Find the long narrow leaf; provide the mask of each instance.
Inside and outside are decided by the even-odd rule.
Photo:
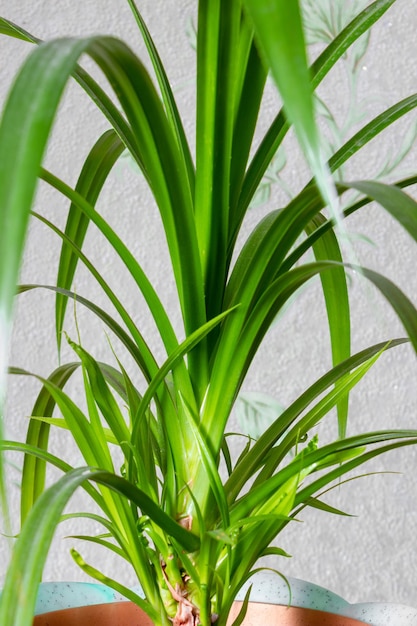
[[[331,340],[332,360],[334,366],[349,357],[350,353],[350,308],[345,269],[340,265],[339,269],[331,272],[324,272],[320,274],[321,283],[326,306],[328,322]],[[333,260],[339,264],[343,261],[342,256],[337,238],[333,230],[329,230],[312,245],[316,260]],[[338,416],[339,436],[344,437],[346,433],[348,414],[349,397],[347,393],[339,402],[337,406]],[[310,223],[306,230],[307,234],[319,227],[327,220],[319,213]]]
[[[163,221],[187,332],[194,330],[205,321],[204,295],[202,291],[200,259],[193,215],[193,204],[189,187],[186,183],[188,174],[184,169],[184,164],[180,157],[177,140],[167,120],[165,112],[155,89],[144,66],[123,42],[109,37],[103,37],[93,41],[88,52],[105,74],[116,93],[134,131],[137,145],[149,177],[149,182]]]
[[[126,267],[145,299],[153,316],[165,346],[168,352],[177,346],[178,342],[168,317],[153,287],[132,253],[109,225],[90,205],[82,196],[48,171],[42,170],[41,177],[52,186],[65,196],[85,214],[87,218],[96,225],[102,235],[106,238]],[[75,252],[79,247],[63,234],[65,239]],[[61,236],[59,229],[55,226],[51,225],[52,230]]]
[[[41,40],[35,37],[29,33],[20,26],[0,16],[0,33],[4,35],[14,37],[30,43],[41,43]]]
[[[391,450],[411,445],[416,445],[417,441],[416,436],[416,431],[395,431],[390,432],[371,434],[360,439],[363,441],[371,439],[371,443],[377,443],[389,441],[389,443],[380,447],[366,451],[362,454],[333,469],[328,473],[314,481],[299,491],[295,500],[295,506],[308,502],[309,498],[314,494],[342,476],[372,459]]]
[[[312,84],[315,89],[331,69],[351,45],[376,22],[396,0],[376,0],[367,7],[342,30],[317,59],[312,66]],[[263,139],[249,167],[242,190],[240,201],[240,211],[244,212],[248,206],[273,156],[288,130],[289,125],[282,110],[275,118]]]
[[[230,309],[212,320],[190,335],[170,356],[161,367],[158,372],[149,385],[144,394],[133,423],[132,434],[132,442],[135,446],[141,424],[149,404],[167,375],[172,370],[180,363],[184,356],[228,315],[233,314],[233,309]],[[190,470],[189,462],[192,457],[194,437],[187,420],[178,423],[165,425],[164,427],[177,430],[180,426],[182,436],[180,437],[173,435],[170,439],[170,444],[175,450],[176,462],[179,467],[184,466]],[[198,413],[198,409],[195,405],[189,408]],[[187,472],[179,474],[182,478],[187,475]],[[160,415],[165,421],[167,416]],[[193,461],[198,463],[198,459],[194,458]]]
[[[367,268],[357,267],[351,266],[353,270],[364,276],[372,282],[382,293],[394,309],[405,328],[412,344],[417,353],[417,311],[414,305],[411,301],[392,281],[375,271]]]
[[[312,451],[304,450],[295,457],[295,459],[250,492],[249,502],[251,506],[257,502],[262,503],[275,494],[276,490],[286,483],[291,477],[298,476],[302,471],[306,475],[337,465],[339,469],[333,470],[338,477],[351,469],[362,464],[367,454],[376,455],[379,449],[366,451],[367,446],[375,446],[389,442],[388,446],[381,446],[385,450],[394,448],[403,445],[410,445],[416,442],[417,430],[393,430],[391,431],[377,431],[349,437],[342,440],[338,440]],[[244,495],[240,500],[235,503],[231,517],[233,520],[248,514],[247,499]],[[314,490],[309,483],[304,492],[310,496],[314,493],[318,484],[322,488],[325,483],[319,479]],[[300,495],[300,489],[294,501],[296,503]]]
[[[21,522],[23,523],[34,503],[44,489],[45,484],[46,462],[32,455],[26,454],[24,460],[21,485]],[[40,449],[47,450],[49,438],[49,424],[30,419],[25,443],[35,446]],[[56,404],[54,399],[44,386],[40,392],[33,407],[32,414],[35,416],[52,416]],[[79,366],[78,363],[70,363],[62,366],[53,372],[49,378],[52,383],[62,389],[66,383]]]
[[[315,119],[311,76],[308,67],[300,7],[298,0],[290,2],[286,0],[245,0],[244,3],[253,19],[260,46],[280,92],[288,120],[292,123],[304,154],[313,172],[318,186],[325,201],[335,212],[337,211],[334,190],[324,161]]]
[[[330,391],[325,393],[316,404],[309,409],[303,416],[299,416],[281,438],[280,445],[273,448],[267,458],[266,462],[256,478],[254,484],[261,484],[265,479],[270,477],[290,451],[292,449],[296,447],[303,433],[309,433],[319,422],[322,418],[326,416],[340,399],[342,397],[348,394],[350,390],[357,386],[360,381],[377,361],[384,351],[391,345],[388,342],[380,351],[373,355],[350,372],[341,374],[335,381],[334,386]]]
[[[149,363],[153,362],[143,358],[148,351],[140,351],[137,344],[123,328],[103,309],[99,307],[93,302],[75,293],[60,289],[51,285],[34,285],[21,285],[18,292],[23,293],[35,289],[45,289],[56,293],[59,291],[67,297],[71,298],[76,302],[81,304],[94,313],[97,317],[103,321],[127,349],[146,377],[150,378],[149,373],[157,369],[155,363],[149,370]]]
[[[285,432],[289,426],[306,408],[312,402],[344,375],[373,357],[387,346],[386,342],[374,345],[360,352],[333,368],[318,380],[296,399],[262,435],[252,448],[235,468],[227,483],[228,496],[231,502],[235,499],[245,483],[259,468],[264,460],[266,454]],[[403,344],[406,340],[389,341],[388,348]]]
[[[188,531],[165,513],[148,495],[123,478],[107,472],[95,470],[91,474],[90,479],[111,489],[122,495],[133,502],[142,510],[143,514],[148,515],[154,523],[161,527],[168,535],[172,535],[186,551],[192,552],[198,548],[200,542],[199,538]]]
[[[130,433],[120,409],[107,384],[99,365],[91,355],[79,345],[73,342],[69,342],[71,346],[80,358],[86,370],[94,399],[101,411],[112,432],[115,436],[119,444],[122,448],[126,445],[130,438]]]
[[[146,178],[146,172],[142,162],[140,156],[135,148],[135,143],[134,136],[129,126],[118,109],[100,86],[84,69],[77,65],[73,73],[73,76],[93,101],[103,113],[122,140],[133,156]],[[10,21],[0,17],[0,33],[19,38],[31,43],[42,44],[42,40]]]
[[[184,160],[185,167],[188,173],[188,185],[193,193],[195,180],[195,172],[190,150],[171,86],[160,56],[146,24],[141,15],[134,0],[127,0],[141,32],[153,65],[168,116],[177,138],[179,148]]]
[[[263,90],[266,82],[267,72],[258,51],[255,41],[252,41],[245,70],[241,92],[237,107],[233,144],[232,148],[230,209],[229,224],[229,253],[228,264],[230,259],[244,214],[240,209],[239,200],[244,180],[251,147],[262,100]]]
[[[47,47],[42,47],[37,50],[37,54],[29,58],[19,76],[4,108],[0,126],[0,249],[7,263],[2,263],[0,269],[0,439],[3,435],[3,408],[10,328],[11,324],[12,306],[31,206],[34,196],[39,168],[56,109],[66,83],[68,74],[72,71],[78,58],[89,42],[65,40],[60,44],[52,43]],[[0,504],[6,514],[7,505],[5,495],[2,457],[0,454]],[[16,137],[15,128],[20,128]]]
[[[389,212],[407,231],[416,242],[417,240],[417,203],[413,198],[397,187],[392,185],[388,185],[377,181],[355,181],[350,183],[345,183],[349,187],[358,190],[377,202]]]
[[[29,516],[28,520],[15,544],[13,558],[9,567],[5,581],[0,604],[0,623],[10,626],[32,626],[38,588],[47,554],[57,525],[64,508],[76,489],[85,481],[91,477],[92,472],[85,468],[78,468],[67,473],[43,494],[37,501]]]
[[[219,314],[223,298],[223,288],[228,270],[227,266],[230,195],[231,158],[233,145],[233,134],[236,116],[236,103],[242,59],[239,44],[243,41],[239,36],[242,20],[240,2],[228,2],[200,0],[197,48],[197,110],[196,167],[197,171],[195,201],[195,218],[206,298],[207,317],[209,319]]]
[[[8,259],[8,263],[1,266],[0,282],[1,320],[5,323],[9,320],[19,264],[29,213],[34,195],[40,164],[45,148],[47,139],[59,101],[68,78],[81,54],[90,44],[92,40],[67,40],[55,41],[40,47],[29,57],[22,69],[10,95],[3,114],[0,132],[0,248]],[[17,127],[22,129],[17,138],[14,131]],[[2,347],[8,343],[1,341]]]
[[[124,145],[112,129],[102,135],[91,150],[85,162],[76,186],[75,190],[93,207],[112,167],[124,149]],[[76,204],[72,203],[70,207],[65,230],[65,235],[81,250],[89,222],[88,217],[80,210]],[[70,291],[77,266],[78,258],[73,249],[67,246],[64,239],[62,246],[58,269],[57,286]],[[60,348],[63,326],[67,302],[67,298],[61,293],[56,294],[56,331],[58,348]]]
[[[0,449],[23,453],[27,456],[31,456],[56,468],[65,473],[71,472],[74,468],[73,466],[47,451],[35,446],[29,444],[6,440],[2,440],[0,443]],[[98,490],[90,483],[86,482],[81,486],[97,504],[103,512],[107,513],[106,504]],[[39,498],[42,494],[38,494]]]
[[[312,278],[325,271],[330,271],[337,266],[334,262],[324,261],[304,265],[294,269],[276,279],[260,296],[248,314],[240,331],[229,350],[225,350],[225,345],[218,353],[212,372],[212,385],[208,392],[202,420],[209,435],[213,449],[218,450],[220,446],[224,430],[225,422],[251,362],[267,330],[280,309],[295,292],[299,288]],[[236,316],[240,315],[238,309]]]
[[[81,570],[85,572],[88,576],[113,589],[124,596],[130,601],[139,606],[142,610],[148,614],[152,621],[158,620],[159,614],[148,602],[132,590],[111,578],[105,575],[95,568],[85,562],[79,553],[74,549],[71,550],[71,555]]]
[[[396,121],[417,107],[417,94],[413,94],[393,105],[374,118],[350,138],[329,160],[329,166],[331,171],[335,171],[357,152],[366,144]]]

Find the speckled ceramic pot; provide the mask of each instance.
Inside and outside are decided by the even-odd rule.
[[[417,626],[417,610],[400,605],[370,603],[351,605],[339,596],[321,587],[296,579],[288,578],[289,588],[286,582],[271,572],[264,572],[253,578],[241,591],[231,613],[228,624],[232,624],[238,613],[248,585],[252,584],[251,598],[243,626],[257,626],[264,624],[279,626],[359,626],[364,624],[374,626]],[[152,626],[151,621],[137,606],[123,600],[121,596],[105,586],[86,583],[43,583],[40,589],[36,610],[35,626]]]
[[[250,616],[253,607],[260,603],[267,603],[278,605],[279,621],[268,623],[282,626],[311,626],[352,626],[365,623],[369,626],[417,626],[417,608],[413,608],[402,605],[386,603],[372,603],[350,604],[341,597],[322,587],[305,581],[288,577],[288,584],[272,572],[265,571],[252,578],[241,590],[237,599],[242,601],[248,588],[252,584],[250,609],[244,622],[245,626],[258,626],[263,623],[261,619],[254,618],[250,622]],[[289,619],[294,621],[285,621],[285,610],[289,605],[300,608],[311,609],[307,622],[299,621],[299,617],[296,611]]]
[[[34,618],[33,626],[153,626],[152,622],[146,614],[138,607],[132,603],[123,601],[119,602],[100,604],[88,606],[63,609],[38,615]]]
[[[152,626],[152,622],[138,607],[129,602],[121,602],[60,610],[37,616],[34,621],[34,626]],[[363,626],[363,623],[355,619],[312,609],[280,606],[260,603],[250,603],[247,614],[243,622],[243,626],[258,626],[262,624],[277,626]],[[233,618],[238,615],[239,606],[231,614],[228,624],[233,624]]]

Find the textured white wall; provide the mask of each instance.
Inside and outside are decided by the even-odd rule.
[[[333,491],[331,503],[359,517],[330,517],[315,510],[302,514],[303,523],[293,523],[279,542],[295,558],[276,564],[284,572],[326,586],[351,601],[383,600],[416,604],[417,569],[415,565],[417,517],[416,450],[406,449],[373,464],[370,470],[392,469],[404,475],[371,476]],[[305,291],[272,331],[250,372],[247,389],[266,391],[285,403],[293,398],[330,365],[317,290]],[[398,0],[373,31],[370,49],[360,71],[360,96],[367,109],[374,113],[417,89],[416,52],[417,0]],[[140,54],[144,49],[126,4],[117,0],[12,0],[0,0],[0,13],[43,39],[72,34],[108,33],[126,38]],[[177,310],[173,286],[165,283],[164,269],[165,251],[161,245],[160,227],[153,217],[151,201],[139,177],[125,160],[118,166],[101,199],[101,210],[130,242],[151,276],[158,277],[161,296],[177,319]],[[410,348],[404,347],[384,356],[367,381],[353,394],[351,432],[389,427],[415,427],[417,422],[416,363]],[[193,53],[185,34],[187,19],[195,11],[193,0],[140,0],[139,5],[164,59],[191,137],[193,130]],[[351,222],[350,231],[370,236],[374,245],[358,239],[356,254],[365,265],[379,268],[399,283],[417,303],[416,253],[407,236],[376,207]],[[61,108],[61,116],[48,152],[47,166],[73,184],[90,145],[107,124],[75,85],[70,87]],[[56,353],[48,325],[53,323],[53,297],[44,291],[19,297],[12,351],[12,363],[40,374],[48,374],[56,364]],[[355,306],[353,342],[355,349],[403,333],[393,314],[374,291],[355,278],[352,287]],[[43,226],[32,223],[21,282],[53,283],[55,277],[53,260],[59,245]],[[6,419],[11,437],[22,437],[37,386],[33,380],[11,379]],[[84,579],[67,554],[73,542],[62,537],[79,531],[73,523],[60,527],[45,573],[45,579]],[[399,147],[410,124],[401,122],[383,141],[372,146],[349,174],[350,178],[372,176],[382,162]],[[0,94],[2,102],[15,70],[31,47],[23,42],[0,39]],[[85,312],[78,310],[84,346],[109,359],[102,328]],[[344,76],[336,73],[323,87],[323,95],[330,100],[338,116],[343,117],[347,94]],[[88,240],[89,255],[102,260],[110,282],[120,280],[117,266],[92,234]],[[64,215],[65,206],[51,191],[40,188],[37,206],[45,215]],[[291,163],[286,174],[288,184],[296,189],[299,165]],[[98,560],[104,571],[112,574],[115,567],[108,553]],[[138,317],[143,313],[127,282],[124,288]],[[415,170],[416,154],[415,148],[402,167],[404,172]],[[86,559],[92,561],[93,548],[76,544]],[[54,439],[59,450],[69,451],[64,435]],[[84,500],[80,493],[72,504],[72,510],[83,510]],[[82,271],[77,280],[77,291],[82,295],[86,276]],[[248,221],[254,223],[263,209],[254,209]],[[18,473],[10,466],[11,481],[18,481]],[[277,205],[283,197],[277,189],[273,201]],[[145,332],[152,332],[150,322],[144,318]],[[18,490],[16,486],[13,506],[17,510]],[[312,332],[305,336],[305,325],[308,320]],[[126,582],[133,583],[127,571],[122,573]],[[89,296],[101,297],[88,286]],[[70,315],[67,330],[74,332]]]

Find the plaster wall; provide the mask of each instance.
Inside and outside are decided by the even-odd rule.
[[[332,517],[320,511],[305,511],[301,522],[292,524],[278,542],[294,558],[274,563],[282,572],[320,584],[352,601],[388,601],[416,605],[417,501],[417,450],[407,449],[378,460],[367,471],[389,469],[402,474],[373,475],[336,489],[329,497],[333,505],[359,517]],[[282,332],[283,319],[273,327],[249,375],[246,389],[271,394],[285,405],[330,366],[325,331],[321,321],[322,303],[314,287],[300,294],[296,306],[286,311],[285,324],[292,332]],[[359,100],[369,116],[417,90],[416,56],[417,0],[398,0],[374,29],[367,55],[360,63]],[[127,159],[121,159],[103,193],[99,208],[123,237],[127,238],[151,277],[155,277],[161,297],[168,306],[176,327],[180,330],[174,287],[165,280],[166,253],[150,198],[140,177]],[[0,0],[0,14],[42,38],[103,33],[124,37],[137,52],[144,55],[144,48],[126,3],[115,0]],[[407,345],[385,356],[352,397],[351,430],[414,427],[417,422],[417,361]],[[188,131],[193,136],[193,81],[194,53],[186,34],[196,4],[192,0],[140,0],[139,5],[164,60]],[[417,304],[416,250],[401,229],[374,207],[348,225],[352,234],[370,236],[372,243],[358,236],[352,237],[355,254],[364,265],[376,267],[395,280]],[[70,85],[61,108],[61,116],[49,148],[46,166],[73,185],[90,145],[106,127],[106,122],[77,86]],[[57,365],[56,349],[48,325],[53,325],[53,295],[43,291],[22,295],[17,301],[11,363],[44,376]],[[352,281],[354,335],[354,349],[404,333],[381,297],[356,277]],[[52,284],[55,278],[54,260],[59,244],[43,225],[32,221],[22,273],[22,282]],[[89,562],[93,561],[92,547],[63,537],[80,532],[75,522],[68,522],[59,529],[44,575],[47,580],[84,580],[84,576],[73,563],[67,551],[74,543]],[[413,121],[410,117],[369,147],[362,160],[357,159],[347,177],[372,177],[388,158],[400,150]],[[22,437],[37,387],[36,381],[13,377],[10,382],[6,418],[10,437]],[[153,335],[152,323],[143,312],[143,304],[128,284],[121,283],[119,268],[109,253],[103,252],[97,237],[91,232],[86,247],[93,261],[103,263],[110,284],[119,284],[138,319],[142,320],[145,334]],[[2,102],[15,71],[31,47],[23,42],[0,38],[0,98]],[[104,331],[91,316],[77,308],[84,346],[98,357],[109,358],[109,347],[103,339]],[[350,90],[342,72],[333,74],[333,82],[323,85],[322,94],[331,103],[337,119],[342,120]],[[44,186],[38,192],[37,210],[65,224],[65,204]],[[295,191],[308,175],[301,161],[290,162],[283,176],[287,185]],[[100,556],[97,565],[110,575],[119,567],[126,583],[134,584],[127,569],[106,554]],[[76,285],[77,292],[101,299],[100,292],[86,283],[87,273],[80,271]],[[400,166],[400,174],[415,171],[417,153],[414,147]],[[278,207],[286,198],[281,186],[274,186],[270,204]],[[87,504],[81,493],[71,503],[71,510],[80,511]],[[247,222],[255,224],[266,207],[254,208]],[[54,440],[58,448],[68,453],[68,441],[61,435]],[[277,100],[270,94],[266,116],[275,110]],[[19,473],[10,465],[11,482],[19,483]],[[74,336],[73,315],[68,315],[67,331]],[[18,484],[14,489],[13,511],[18,508]],[[71,356],[65,347],[63,359]],[[74,450],[72,462],[79,462]],[[5,555],[7,548],[4,541],[1,548]]]

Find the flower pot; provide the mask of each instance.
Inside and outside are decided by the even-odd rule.
[[[362,625],[383,626],[417,626],[417,609],[393,604],[367,603],[352,605],[339,596],[326,589],[298,579],[289,578],[288,583],[271,572],[264,572],[256,576],[243,587],[231,611],[228,622],[228,626],[232,624],[239,612],[248,584],[252,584],[251,599],[242,626],[258,626],[262,624],[270,624],[278,626],[358,626]],[[89,583],[43,583],[40,589],[33,626],[152,626],[152,621],[141,609],[107,587]]]
[[[149,617],[137,606],[130,602],[123,601],[80,607],[69,608],[46,613],[36,616],[33,622],[33,626],[154,626]]]
[[[248,606],[246,615],[242,625],[247,626],[260,626],[261,624],[279,626],[364,626],[364,622],[348,617],[319,610],[302,607],[291,607],[266,603],[250,602]],[[228,626],[232,625],[238,614],[241,607],[241,602],[236,602],[232,608],[228,621]]]
[[[340,596],[326,589],[315,584],[294,578],[288,577],[287,582],[270,571],[260,572],[246,583],[239,592],[237,600],[242,602],[250,584],[252,586],[249,606],[244,626],[252,626],[267,623],[261,613],[259,604],[268,603],[267,606],[273,606],[277,616],[274,621],[268,623],[283,626],[320,626],[352,626],[362,624],[366,624],[370,626],[417,626],[417,608],[389,603],[369,603],[351,604]],[[237,603],[235,603],[230,616],[236,615]],[[258,613],[256,617],[252,617],[254,608]],[[290,611],[286,612],[289,605],[294,608]],[[307,622],[302,621],[307,614]],[[302,609],[308,610],[308,613],[303,613]]]
[[[130,602],[113,603],[65,609],[39,615],[34,619],[33,626],[152,626],[152,622],[146,614],[138,607]],[[243,622],[243,626],[258,626],[262,624],[270,624],[282,626],[363,626],[364,623],[355,619],[312,609],[293,607],[287,607],[263,603],[249,603],[247,614]],[[238,614],[240,606],[238,602],[233,608],[228,624],[232,624],[233,620]]]

